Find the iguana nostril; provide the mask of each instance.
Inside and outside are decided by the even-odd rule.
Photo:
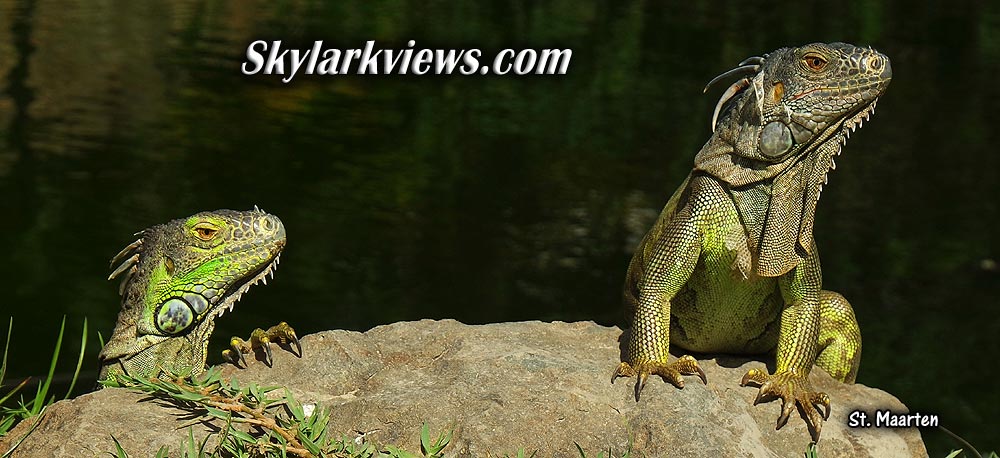
[[[880,63],[881,71],[880,78],[888,80],[892,78],[892,72],[891,63],[889,59],[885,55],[880,55],[878,59]]]
[[[271,218],[268,219],[271,223],[271,229],[274,233],[274,238],[280,240],[283,244],[286,237],[286,233],[283,224],[279,218],[275,216],[271,215]]]

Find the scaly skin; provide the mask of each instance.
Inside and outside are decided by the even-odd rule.
[[[149,228],[138,234],[141,238],[128,246],[112,259],[112,265],[122,262],[108,279],[124,274],[120,288],[122,307],[114,332],[100,354],[101,368],[99,380],[111,380],[122,374],[143,378],[170,375],[196,375],[204,370],[209,339],[214,327],[214,320],[232,307],[249,287],[271,274],[286,243],[285,229],[277,217],[256,209],[251,211],[220,210],[202,213]],[[285,322],[266,331],[255,330],[256,339],[227,351],[227,359],[243,360],[242,354],[262,346],[270,363],[269,340],[298,343],[293,330]]]
[[[840,381],[853,383],[857,374],[861,347],[860,332],[850,304],[837,293],[822,290],[820,263],[812,232],[815,208],[827,176],[849,133],[867,119],[891,78],[889,59],[876,51],[838,42],[779,49],[763,57],[749,58],[737,69],[719,77],[748,74],[731,86],[719,102],[713,124],[714,133],[695,158],[694,169],[666,205],[659,218],[638,247],[628,269],[624,292],[627,315],[632,325],[623,360],[611,378],[636,376],[636,401],[649,375],[655,374],[682,388],[682,375],[705,375],[689,355],[669,363],[668,344],[695,352],[749,354],[776,352],[776,374],[752,368],[740,383],[760,385],[756,402],[777,397],[784,403],[776,428],[783,426],[797,403],[804,411],[813,439],[818,441],[823,419],[829,417],[829,396],[813,390],[807,379],[813,365],[818,365]]]

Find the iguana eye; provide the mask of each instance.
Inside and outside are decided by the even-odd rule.
[[[816,53],[808,53],[803,57],[803,61],[806,66],[815,71],[820,71],[824,69],[827,64],[827,60],[820,55]]]
[[[194,229],[199,238],[206,241],[211,240],[219,231],[219,229],[213,225],[209,223],[200,223],[194,227]]]

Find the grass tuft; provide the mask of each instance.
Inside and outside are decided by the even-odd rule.
[[[18,422],[40,415],[46,407],[57,401],[56,396],[50,396],[50,390],[59,357],[65,331],[66,319],[64,315],[54,348],[47,374],[38,385],[34,396],[27,400],[20,398],[16,407],[6,407],[7,402],[31,381],[31,377],[26,378],[0,397],[0,427],[0,437],[5,436]],[[80,349],[74,373],[70,381],[70,386],[66,393],[61,399],[68,399],[78,379],[81,370],[86,349],[86,338],[88,331],[88,323],[84,318]],[[8,355],[11,340],[13,321],[11,317],[9,324],[3,354],[3,360],[0,366],[0,388],[3,387],[7,369]]]
[[[122,386],[145,393],[192,414],[193,419],[188,423],[189,433],[176,454],[166,447],[160,449],[155,456],[164,458],[176,456],[187,458],[216,457],[313,457],[317,456],[363,458],[378,457],[403,458],[440,458],[453,437],[450,431],[432,437],[427,423],[422,426],[420,434],[420,453],[412,453],[396,446],[379,444],[359,438],[335,437],[326,432],[330,417],[329,409],[313,406],[308,409],[298,402],[286,388],[274,386],[264,387],[254,384],[244,385],[235,380],[221,378],[220,370],[212,368],[202,374],[189,378],[176,377],[166,380],[155,378],[147,379],[119,376],[117,380],[104,383],[108,386]],[[201,424],[215,430],[199,442],[194,436],[192,424]],[[115,440],[116,452],[110,455],[121,458],[129,456]]]

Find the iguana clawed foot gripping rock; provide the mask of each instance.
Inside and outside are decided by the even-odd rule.
[[[126,247],[112,259],[112,266],[118,265],[108,279],[123,276],[120,286],[122,305],[114,331],[100,354],[101,368],[99,380],[111,380],[122,374],[141,378],[187,375],[195,375],[204,371],[209,339],[214,327],[214,320],[233,308],[235,304],[250,287],[273,273],[286,242],[285,228],[279,218],[256,209],[249,211],[220,210],[202,213],[149,228],[137,234],[140,238]],[[268,364],[272,361],[269,342],[294,343],[302,356],[294,331],[284,322],[266,331],[256,330],[248,343],[236,338],[225,356],[245,362],[243,355],[259,347],[264,349]]]
[[[230,349],[223,350],[223,357],[234,364],[246,367],[247,365],[244,355],[252,353],[255,349],[263,349],[265,362],[269,367],[273,360],[270,342],[275,341],[281,344],[293,344],[296,348],[297,355],[301,357],[302,349],[294,330],[286,322],[282,322],[265,330],[258,328],[253,331],[248,342],[239,337],[233,337],[230,341]]]
[[[783,403],[777,425],[781,429],[797,404],[802,408],[814,440],[818,440],[823,420],[829,416],[830,400],[826,394],[813,391],[807,377],[815,364],[846,384],[855,382],[862,349],[859,328],[850,304],[840,294],[823,290],[819,258],[813,235],[815,209],[829,172],[851,132],[869,118],[892,76],[889,58],[875,50],[842,43],[817,43],[795,48],[783,48],[761,57],[750,57],[710,82],[738,76],[718,102],[712,121],[713,134],[695,157],[693,170],[670,199],[636,251],[629,266],[624,291],[625,312],[632,325],[623,359],[611,378],[636,376],[636,400],[649,375],[655,374],[682,388],[681,375],[704,375],[688,355],[671,364],[668,360],[668,346],[704,353],[759,354],[775,352],[775,374],[753,368],[740,383],[760,386],[757,401],[780,397]]]
[[[672,363],[664,361],[643,361],[633,365],[627,362],[622,362],[612,375],[612,385],[617,377],[637,377],[634,393],[636,401],[639,401],[640,395],[650,375],[658,375],[664,380],[679,388],[684,388],[684,381],[681,375],[698,375],[704,385],[708,383],[703,370],[698,365],[697,360],[689,355],[684,355]]]

